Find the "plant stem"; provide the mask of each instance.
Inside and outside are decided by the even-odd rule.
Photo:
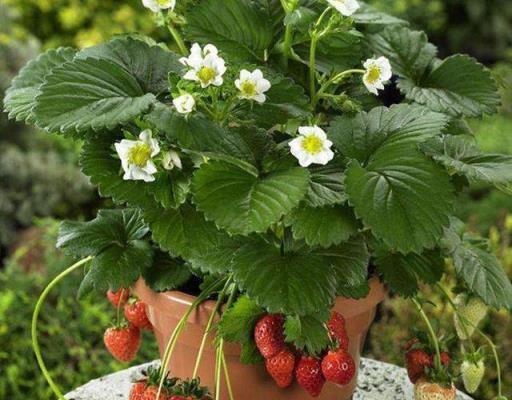
[[[51,377],[44,362],[37,336],[38,319],[41,308],[46,298],[56,284],[72,272],[93,259],[93,257],[89,256],[79,261],[61,273],[48,284],[40,296],[36,304],[33,314],[31,328],[32,346],[40,369],[47,382],[58,399],[62,400],[66,400],[60,390]]]
[[[309,65],[310,93],[312,105],[313,109],[316,104],[315,97],[316,99],[316,53],[318,42],[318,37],[316,33],[313,33],[311,40],[310,52],[309,57]]]
[[[283,48],[283,65],[286,70],[288,69],[288,65],[291,51],[293,36],[292,26],[289,24],[285,26],[285,32]]]
[[[168,29],[172,36],[180,51],[182,55],[187,56],[188,54],[188,50],[180,34],[177,30],[172,21],[168,21],[167,24]]]
[[[121,323],[120,318],[121,320],[120,311],[121,305],[124,294],[125,289],[123,288],[122,287],[120,294],[120,299],[121,299],[118,303],[117,307],[116,308],[116,312],[117,326],[120,326]]]
[[[362,69],[350,69],[337,74],[332,77],[323,84],[319,90],[314,96],[312,99],[312,103],[314,109],[319,99],[332,84],[340,82],[344,78],[349,75],[354,74],[364,74],[366,71]]]
[[[221,388],[221,380],[222,358],[224,342],[224,339],[221,338],[217,346],[216,353],[215,379],[215,400],[220,400]]]
[[[224,370],[227,388],[228,389],[228,393],[230,400],[234,400],[234,397],[229,372],[226,361],[224,351],[223,351],[221,355],[222,359],[222,366]]]
[[[436,354],[435,357],[435,366],[438,371],[442,369],[440,349],[438,340],[436,335],[430,322],[421,305],[417,299],[413,298],[412,300],[417,308],[420,315],[424,321],[429,331],[432,343],[434,346]]]

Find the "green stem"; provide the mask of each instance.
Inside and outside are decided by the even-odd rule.
[[[347,76],[354,74],[364,74],[366,71],[362,69],[352,69],[341,72],[332,77],[323,84],[312,100],[313,108],[315,107],[318,101],[329,87],[333,84],[338,83],[342,80]]]
[[[311,41],[310,51],[309,58],[309,68],[310,90],[311,102],[313,110],[316,103],[315,99],[316,97],[316,53],[318,42],[318,38],[316,34],[313,34]]]
[[[188,50],[180,34],[175,27],[172,22],[173,21],[168,21],[167,25],[168,29],[172,36],[180,51],[182,55],[187,56],[188,54]]]
[[[412,300],[417,308],[420,315],[424,321],[429,331],[432,343],[434,346],[436,354],[435,357],[435,366],[438,371],[442,369],[440,349],[438,339],[430,322],[421,305],[417,299],[413,298]]]
[[[216,355],[215,378],[215,400],[220,400],[221,390],[221,380],[222,358],[224,342],[224,339],[221,338],[218,343],[216,351]]]
[[[125,289],[123,288],[122,287],[120,294],[120,299],[121,299],[118,303],[116,310],[117,326],[120,326],[121,322],[120,320],[121,318],[120,312],[122,301],[121,301],[123,298]]]
[[[77,269],[93,259],[93,257],[89,256],[79,261],[61,273],[48,284],[40,296],[35,307],[32,318],[31,332],[32,340],[32,346],[40,369],[47,382],[58,399],[62,400],[66,400],[60,390],[51,377],[43,359],[37,335],[38,320],[41,308],[46,298],[56,284],[68,275]]]
[[[293,27],[289,24],[285,26],[285,32],[283,48],[283,64],[286,70],[287,68],[288,70],[288,65],[291,52],[292,43],[293,37]]]
[[[224,352],[223,351],[221,355],[222,359],[222,366],[224,370],[226,382],[229,398],[230,400],[234,400],[234,396],[232,388],[231,381]]]

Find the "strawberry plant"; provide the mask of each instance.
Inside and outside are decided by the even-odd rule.
[[[116,209],[101,210],[92,222],[63,222],[57,246],[77,257],[86,257],[67,272],[88,264],[79,295],[131,287],[141,276],[155,292],[199,286],[199,297],[178,325],[169,342],[163,360],[166,366],[189,315],[201,302],[213,296],[218,300],[196,362],[195,377],[214,314],[224,309],[217,331],[216,397],[225,363],[223,348],[225,341],[241,343],[243,362],[265,361],[270,373],[282,387],[289,383],[291,359],[296,357],[295,378],[311,395],[319,395],[327,378],[342,385],[352,379],[354,366],[346,351],[348,341],[342,316],[331,319],[331,308],[337,296],[364,298],[369,292],[369,278],[377,276],[399,295],[414,297],[421,282],[434,285],[444,274],[445,259],[451,259],[465,292],[491,307],[512,310],[512,284],[484,242],[466,234],[464,225],[453,216],[459,194],[471,185],[486,182],[505,192],[512,192],[512,157],[480,152],[465,119],[495,113],[500,103],[497,87],[488,69],[470,57],[458,54],[441,60],[425,34],[408,28],[407,23],[355,0],[203,0],[144,0],[144,5],[154,12],[157,24],[168,27],[173,43],[160,43],[139,34],[119,36],[106,43],[79,51],[70,47],[50,50],[29,63],[15,78],[4,102],[10,117],[31,123],[50,132],[83,140],[82,169],[103,196],[113,199]],[[156,398],[162,394],[165,378],[162,374]],[[436,348],[435,365],[440,366],[440,351]],[[132,317],[132,304],[125,311]]]

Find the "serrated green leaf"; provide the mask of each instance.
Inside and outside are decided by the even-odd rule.
[[[159,94],[168,91],[168,76],[169,72],[179,73],[183,69],[183,65],[179,61],[179,56],[157,45],[151,45],[145,41],[131,37],[121,37],[96,46],[84,49],[76,55],[75,59],[80,59],[93,58],[107,60],[119,65],[136,78],[144,93],[149,93]]]
[[[497,86],[490,71],[474,59],[464,55],[454,55],[441,62],[425,77],[419,81],[404,79],[399,81],[399,87],[408,99],[424,105],[437,112],[443,112],[455,117],[465,116],[472,117],[479,117],[483,115],[496,113],[501,101]]]
[[[186,265],[176,259],[172,258],[167,254],[162,252],[157,252],[154,257],[153,263],[150,267],[142,271],[142,276],[146,284],[154,291],[159,292],[163,292],[177,289],[186,283],[192,276],[192,274]]]
[[[317,246],[328,247],[339,244],[347,240],[358,231],[358,223],[353,213],[349,207],[343,206],[339,206],[333,207],[328,206],[320,208],[302,207],[292,213],[291,220],[292,231],[295,239],[304,239],[309,246]]]
[[[254,341],[250,341],[243,344],[242,345],[240,360],[243,364],[250,365],[259,364],[264,362],[264,358],[259,351]]]
[[[371,230],[373,234],[390,248],[403,253],[419,252],[427,248],[433,248],[442,236],[444,227],[448,225],[454,201],[454,188],[446,171],[427,158],[413,146],[392,144],[380,147],[365,168],[355,161],[347,168],[345,184],[350,203],[354,206],[356,213]]]
[[[314,356],[320,355],[329,345],[330,341],[327,329],[326,330],[325,324],[329,318],[328,314],[326,319],[320,319],[315,316],[287,316],[284,326],[284,330],[286,341],[293,344],[298,349],[304,351],[308,354]]]
[[[235,342],[244,344],[253,341],[254,329],[256,324],[265,311],[247,296],[241,296],[231,308],[224,312],[217,328],[218,334],[224,339],[229,342]]]
[[[305,253],[293,253],[281,255],[279,250],[272,245],[256,242],[244,246],[236,252],[233,259],[232,266],[235,282],[252,299],[259,305],[271,313],[306,315],[311,315],[330,306],[334,300],[336,287],[336,281],[332,267],[324,262],[321,256]]]
[[[345,177],[341,167],[330,162],[327,166],[316,166],[309,169],[310,173],[310,186],[306,195],[305,204],[312,207],[320,207],[332,205],[341,204],[347,201],[347,198],[343,182]]]
[[[407,297],[413,296],[418,290],[418,279],[428,284],[436,284],[441,278],[444,271],[444,261],[439,250],[433,250],[420,254],[410,254],[404,255],[397,253],[390,253],[380,250],[375,261],[379,272],[383,274],[384,280],[394,291],[400,295]]]
[[[44,82],[46,76],[56,67],[68,61],[72,60],[76,52],[74,48],[60,48],[50,50],[40,55],[35,59],[31,61],[19,71],[18,75],[13,80],[11,86],[7,89],[4,101],[5,111],[9,113],[9,118],[14,118],[18,121],[33,121],[32,110],[34,106],[36,96],[40,93],[39,88]]]
[[[427,108],[413,105],[402,104],[392,106],[391,108],[379,107],[372,109],[369,113],[363,112],[359,113],[354,116],[346,115],[336,118],[331,124],[328,134],[340,152],[349,158],[354,158],[361,162],[366,162],[371,155],[385,143],[419,143],[440,134],[445,129],[449,122],[449,118],[442,114],[431,111]]]
[[[163,171],[156,174],[155,181],[148,185],[147,186],[147,191],[152,194],[157,202],[159,202],[162,207],[167,208],[176,208],[185,202],[190,191],[191,183],[191,178],[182,172],[175,169],[172,171]]]
[[[282,216],[298,205],[305,195],[308,188],[309,178],[307,170],[298,167],[287,170],[277,171],[262,177],[252,174],[234,165],[218,161],[213,161],[202,165],[195,173],[193,179],[193,188],[194,200],[198,208],[205,213],[206,218],[215,222],[219,227],[227,230],[231,233],[246,235],[252,232],[264,232]]]
[[[147,111],[156,100],[154,95],[150,93],[145,93],[134,76],[117,64],[107,60],[89,59],[78,59],[54,68],[41,87],[33,111],[34,117],[38,125],[46,130],[62,132],[112,129],[119,125],[125,124]]]
[[[400,25],[408,24],[408,22],[393,16],[377,10],[376,8],[370,5],[363,2],[360,2],[361,7],[354,13],[352,17],[357,24],[372,25],[389,25],[402,24]]]
[[[205,0],[186,13],[187,24],[185,35],[192,42],[198,42],[202,44],[212,43],[228,55],[230,59],[245,62],[249,60],[264,60],[264,50],[269,49],[273,39],[273,29],[272,24],[265,12],[250,0]]]

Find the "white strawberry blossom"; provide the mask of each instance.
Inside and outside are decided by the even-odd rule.
[[[158,171],[153,161],[153,157],[160,153],[160,148],[156,139],[152,138],[152,131],[148,129],[140,133],[139,140],[130,140],[124,139],[115,144],[115,148],[121,160],[122,167],[124,171],[123,180],[142,180],[146,182],[153,182],[155,179],[154,175]]]
[[[191,113],[194,109],[196,104],[194,97],[190,94],[188,93],[184,93],[178,97],[173,100],[173,104],[175,107],[178,113],[187,115]]]
[[[325,165],[334,158],[334,154],[331,149],[332,143],[328,138],[324,130],[317,126],[305,126],[299,128],[299,136],[291,141],[290,141],[289,145],[292,155],[296,157],[302,167],[307,167],[312,164],[318,164]]]
[[[239,97],[243,99],[253,100],[261,104],[266,101],[266,96],[264,93],[268,91],[271,87],[270,82],[266,79],[265,79],[261,70],[257,69],[252,72],[242,69],[240,72],[240,78],[235,81],[235,85],[240,91]]]
[[[167,170],[171,170],[175,167],[179,169],[182,169],[182,164],[181,159],[179,155],[176,151],[172,150],[171,150],[164,153],[162,158],[162,162],[163,168]]]
[[[385,57],[380,57],[376,59],[369,59],[364,63],[364,67],[366,71],[363,77],[364,84],[369,91],[374,94],[378,96],[378,90],[384,90],[384,84],[390,80],[392,76],[392,69],[389,60]]]
[[[145,7],[156,13],[162,10],[167,9],[174,10],[176,4],[176,0],[142,0],[144,7]]]
[[[347,17],[353,15],[360,7],[360,3],[356,0],[327,0],[330,5],[343,15]]]
[[[219,86],[223,85],[223,76],[226,71],[225,60],[218,55],[218,49],[213,45],[209,44],[202,48],[196,43],[191,46],[191,54],[187,57],[180,58],[180,62],[184,65],[190,68],[184,76],[185,79],[199,82],[204,89],[210,85]]]

